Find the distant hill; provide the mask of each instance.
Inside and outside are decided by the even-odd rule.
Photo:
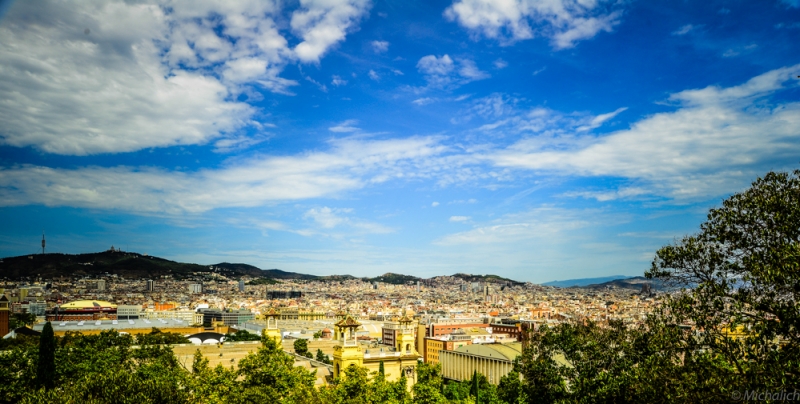
[[[595,284],[600,284],[606,282],[622,279],[633,278],[629,276],[619,275],[615,275],[611,276],[592,278],[585,278],[573,279],[561,281],[553,281],[541,284],[544,286],[550,286],[563,288],[570,287],[582,287]]]
[[[404,284],[414,283],[417,281],[421,280],[421,278],[409,275],[405,275],[392,273],[386,273],[380,276],[372,278],[362,278],[363,281],[370,282],[380,282],[399,285]]]
[[[34,277],[52,278],[60,276],[75,276],[98,275],[107,273],[130,278],[150,278],[168,274],[183,277],[195,272],[209,272],[209,267],[204,265],[180,263],[160,258],[136,253],[112,251],[82,254],[62,254],[58,253],[40,254],[4,258],[0,264],[0,277],[15,280],[23,278]]]
[[[39,254],[3,258],[0,264],[0,278],[15,280],[34,277],[53,278],[61,276],[72,277],[78,277],[92,275],[113,274],[127,278],[156,278],[166,275],[170,275],[176,278],[186,278],[194,272],[215,272],[211,267],[217,267],[217,272],[234,277],[248,275],[254,277],[270,278],[269,274],[256,267],[243,264],[229,264],[225,263],[211,266],[189,263],[181,263],[157,257],[131,252],[125,252],[108,250],[102,252],[82,254],[63,254],[59,253]]]
[[[248,264],[238,263],[229,263],[225,262],[213,265],[213,266],[243,273],[251,274],[250,276],[263,276],[275,279],[289,279],[312,280],[317,280],[322,278],[318,276],[284,271],[277,269],[269,269],[263,270],[257,267]],[[257,274],[259,275],[252,275],[252,274]]]
[[[476,275],[460,273],[457,273],[452,276],[455,277],[460,278],[467,282],[478,282],[501,283],[509,283],[512,285],[521,285],[525,283],[519,282],[511,279],[505,278],[495,275]]]
[[[639,276],[635,277],[630,277],[623,279],[618,279],[600,283],[587,285],[583,288],[592,289],[605,289],[606,287],[613,286],[619,288],[637,290],[641,290],[643,284],[650,284],[657,290],[663,290],[666,288],[661,281],[646,278],[644,277]]]

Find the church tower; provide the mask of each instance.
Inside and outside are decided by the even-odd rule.
[[[417,354],[415,347],[414,327],[412,326],[413,320],[404,313],[402,317],[398,321],[400,324],[400,331],[397,336],[396,351],[406,355]]]
[[[278,350],[283,350],[282,345],[282,336],[280,331],[278,327],[277,319],[280,314],[273,308],[269,308],[271,309],[265,314],[266,320],[266,327],[262,331],[262,335],[273,339],[276,343]]]
[[[352,364],[358,367],[363,366],[364,354],[356,338],[356,330],[362,325],[347,314],[347,317],[334,324],[334,337],[338,340],[338,344],[334,346],[334,356],[333,354],[334,369],[333,378],[341,377],[345,369]]]

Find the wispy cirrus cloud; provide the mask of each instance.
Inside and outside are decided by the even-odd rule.
[[[216,169],[205,169],[191,172],[173,171],[150,167],[86,167],[74,169],[64,169],[27,165],[0,169],[0,206],[15,206],[36,204],[48,206],[64,206],[154,214],[165,213],[169,214],[198,213],[220,208],[261,206],[267,204],[332,196],[398,178],[432,177],[434,169],[429,167],[428,160],[444,153],[448,149],[439,144],[439,139],[430,137],[410,138],[375,141],[361,141],[350,139],[331,140],[331,150],[288,156],[258,156]]]
[[[348,133],[360,131],[360,128],[356,127],[359,121],[354,119],[350,119],[342,122],[334,126],[328,128],[329,131],[337,133]]]
[[[476,35],[482,35],[488,38],[495,39],[507,44],[540,36],[550,38],[552,46],[556,49],[572,48],[580,41],[592,38],[602,31],[611,32],[620,21],[622,14],[619,2],[605,1],[558,0],[548,1],[516,0],[501,1],[481,0],[457,0],[444,11],[444,16],[451,21],[456,21]]]
[[[772,70],[755,77],[740,85],[724,88],[716,86],[682,91],[671,95],[668,100],[676,105],[676,111],[653,114],[631,124],[629,129],[621,130],[601,136],[579,135],[579,126],[571,135],[549,113],[541,112],[538,119],[530,120],[531,116],[508,118],[492,130],[500,130],[504,127],[532,131],[537,136],[527,136],[502,150],[487,155],[497,166],[565,175],[624,178],[634,181],[625,188],[615,191],[586,192],[573,194],[604,200],[648,194],[660,195],[681,200],[721,195],[741,188],[758,175],[771,169],[784,169],[793,167],[800,152],[800,103],[788,101],[767,101],[780,90],[799,86],[796,77],[800,71],[800,65]]]
[[[423,76],[428,83],[428,87],[442,89],[453,89],[470,82],[478,80],[482,80],[491,77],[488,73],[481,71],[472,60],[458,58],[454,61],[448,54],[442,56],[430,55],[422,57],[417,64],[417,69]]]

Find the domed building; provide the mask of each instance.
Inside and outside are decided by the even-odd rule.
[[[66,321],[113,320],[117,320],[117,305],[106,301],[96,300],[80,300],[63,304],[55,307],[46,314],[46,321]]]

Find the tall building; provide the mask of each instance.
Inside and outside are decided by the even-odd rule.
[[[245,292],[245,284],[244,280],[239,280],[238,286],[239,288],[239,292]]]
[[[194,283],[196,284],[191,284],[189,285],[189,289],[190,293],[197,294],[201,293],[203,292],[203,288],[202,284],[198,283]]]
[[[106,289],[106,281],[102,279],[101,279],[97,281],[97,290],[100,291],[105,291]]]
[[[154,287],[154,281],[152,280],[147,280],[146,286],[147,284],[146,290],[149,292],[153,292],[155,288]]]
[[[10,318],[9,301],[5,295],[0,295],[0,338],[1,338],[10,332],[9,328]]]

